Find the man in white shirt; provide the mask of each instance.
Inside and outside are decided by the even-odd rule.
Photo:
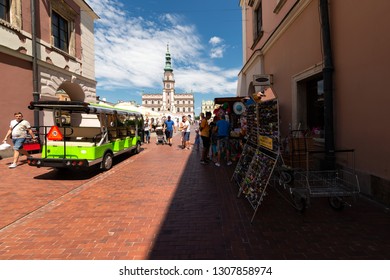
[[[17,167],[17,163],[20,155],[20,153],[24,155],[28,156],[27,151],[23,149],[23,144],[26,140],[27,136],[27,133],[31,135],[32,138],[35,142],[36,138],[31,128],[31,126],[29,122],[23,119],[23,114],[19,112],[14,114],[15,119],[10,122],[10,126],[8,131],[3,141],[6,142],[9,136],[12,135],[13,149],[14,150],[13,163],[8,168],[13,168]]]
[[[183,116],[183,132],[184,130],[183,137],[183,149],[190,149],[190,123],[187,117],[185,116]]]

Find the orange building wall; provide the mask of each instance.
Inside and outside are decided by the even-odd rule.
[[[268,51],[264,53],[264,69],[265,73],[271,73],[274,77],[274,89],[280,100],[282,122],[281,123],[281,131],[284,136],[288,135],[289,129],[292,124],[292,77],[297,74],[305,70],[322,61],[320,30],[318,18],[318,9],[316,5],[312,3],[301,15],[297,20],[273,45]]]
[[[336,148],[355,148],[355,164],[363,193],[371,195],[386,203],[390,203],[390,131],[389,127],[390,117],[389,69],[390,57],[390,34],[388,30],[390,23],[390,0],[365,1],[343,0],[344,1],[329,0],[329,10],[334,70],[333,77],[334,113],[334,131]],[[287,26],[285,21],[281,26],[286,29],[280,33],[274,32],[280,22],[298,1],[289,0],[277,16],[273,11],[276,1],[263,1],[263,38],[253,47],[253,20],[251,7],[246,12],[246,38],[245,58],[247,63],[256,50],[261,50],[263,54],[261,68],[248,64],[243,69],[249,73],[255,68],[261,69],[266,74],[273,74],[273,87],[279,98],[282,137],[287,137],[293,118],[293,90],[296,85],[294,78],[318,65],[321,69],[323,58],[319,0],[301,1],[296,5],[308,4],[296,18]],[[292,14],[286,18],[290,19]],[[280,35],[277,39],[276,34]]]
[[[7,104],[8,105],[1,108],[0,129],[0,134],[3,139],[9,127],[10,122],[14,117],[15,110],[22,112],[25,119],[29,121],[32,126],[33,124],[33,112],[27,108],[29,102],[33,100],[32,93],[32,80],[31,63],[23,60],[18,60],[3,53],[0,53],[0,92],[3,104]],[[24,100],[26,101],[21,108],[20,106],[20,100]],[[11,83],[7,83],[3,81],[14,81]],[[5,92],[11,93],[13,94],[1,94]]]
[[[359,6],[351,14],[351,7],[357,4],[352,0],[343,0],[333,4],[330,8],[331,22],[334,27],[332,31],[335,71],[335,91],[334,98],[335,108],[337,112],[335,118],[335,131],[339,145],[356,147],[356,154],[357,168],[364,170],[374,175],[390,180],[390,128],[390,111],[389,106],[390,102],[389,83],[390,44],[389,21],[390,2],[385,0],[379,0],[374,3],[369,1],[359,1]]]
[[[26,31],[26,32],[31,34],[31,8],[30,10],[31,5],[31,1],[29,0],[22,0],[22,30]]]

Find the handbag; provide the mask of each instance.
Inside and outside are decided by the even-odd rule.
[[[10,148],[12,146],[9,144],[4,142],[4,144],[3,142],[0,146],[0,151],[6,150]]]

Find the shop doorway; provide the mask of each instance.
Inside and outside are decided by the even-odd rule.
[[[321,138],[325,137],[324,136],[324,97],[323,84],[323,80],[322,76],[306,82],[307,92],[306,96],[307,100],[307,120],[308,128],[314,133]]]
[[[297,83],[297,117],[298,123],[296,129],[301,130],[305,130],[309,133],[317,138],[324,138],[324,101],[323,78],[322,73],[320,73],[315,75],[299,81]]]

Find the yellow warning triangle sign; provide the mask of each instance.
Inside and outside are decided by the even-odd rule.
[[[60,130],[57,126],[52,126],[50,130],[47,135],[48,140],[63,140],[63,136]]]

